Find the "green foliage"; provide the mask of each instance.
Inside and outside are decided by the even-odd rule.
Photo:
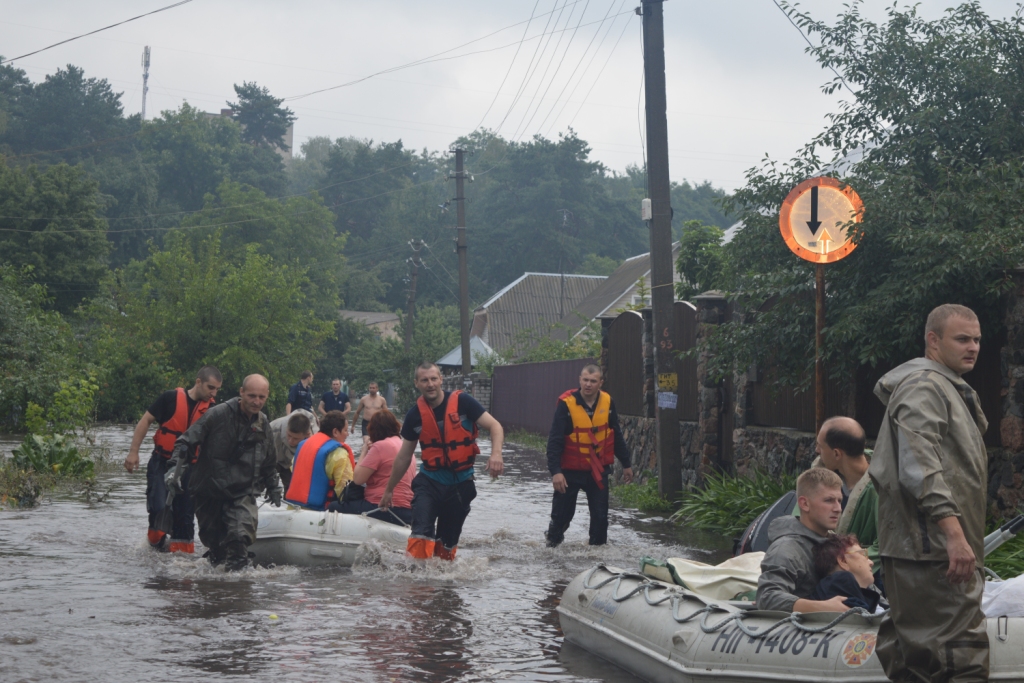
[[[90,374],[76,379],[60,381],[58,390],[52,397],[46,411],[45,428],[41,429],[39,415],[34,411],[27,413],[26,424],[32,434],[73,435],[80,430],[84,434],[94,418],[95,394],[99,388],[94,375]],[[29,404],[31,409],[35,404]]]
[[[720,228],[694,220],[683,223],[680,241],[680,251],[676,261],[676,269],[682,278],[676,285],[676,295],[680,300],[688,301],[698,294],[719,288],[723,285],[726,266],[726,256],[722,243],[724,233]]]
[[[81,454],[70,436],[59,434],[44,436],[30,434],[12,453],[10,465],[18,469],[35,471],[41,473],[51,473],[60,477],[87,479],[93,477],[94,465],[92,460]]]
[[[826,364],[834,375],[848,375],[861,364],[898,363],[919,354],[924,320],[934,305],[959,302],[977,311],[986,337],[999,330],[999,301],[1008,284],[1006,270],[1024,262],[1024,193],[1024,126],[1019,125],[1024,88],[1021,72],[1024,49],[1024,18],[1018,14],[1002,20],[988,17],[977,2],[962,3],[932,22],[920,17],[916,8],[889,7],[887,23],[870,22],[855,1],[833,26],[790,8],[791,17],[821,45],[809,51],[824,65],[839,73],[856,93],[830,117],[830,125],[785,166],[769,160],[748,172],[747,184],[726,202],[727,209],[740,213],[745,226],[726,249],[739,271],[729,286],[738,307],[751,312],[746,324],[723,324],[711,341],[717,375],[771,358],[782,380],[795,381],[813,365],[814,329],[814,266],[793,256],[779,238],[777,218],[781,202],[795,184],[813,175],[837,173],[829,159],[864,158],[854,165],[840,164],[844,180],[859,192],[866,207],[855,252],[827,268],[828,296],[825,341]],[[823,86],[827,94],[841,89],[838,78]],[[756,312],[774,301],[772,309]]]
[[[637,301],[629,303],[616,311],[620,313],[626,311],[640,311],[651,306],[650,289],[647,284],[645,276],[640,276],[637,281],[637,294],[636,292]]]
[[[232,118],[242,126],[242,139],[252,144],[283,149],[287,149],[284,139],[289,126],[296,118],[290,109],[280,106],[284,98],[274,98],[266,87],[260,87],[254,82],[243,82],[243,86],[233,85],[238,99],[237,103],[226,103],[233,111]]]
[[[505,439],[506,443],[512,443],[542,453],[546,452],[547,440],[547,436],[537,434],[520,429],[516,429],[505,432]]]
[[[41,473],[31,470],[16,468],[9,459],[0,463],[0,507],[12,507],[29,508],[35,506],[44,489],[50,488],[56,484],[56,475],[52,473]]]
[[[756,470],[752,476],[736,476],[711,473],[706,476],[703,488],[693,487],[683,493],[679,509],[672,516],[672,521],[702,529],[718,531],[726,535],[734,535],[742,532],[755,518],[783,495],[795,488],[796,477],[792,475],[773,476]]]
[[[577,269],[576,272],[580,274],[597,275],[609,276],[617,269],[621,262],[619,260],[591,253],[585,256],[583,261]]]
[[[610,493],[619,503],[627,507],[635,508],[645,512],[653,513],[670,512],[673,507],[672,503],[658,492],[658,478],[650,478],[643,482],[633,482],[626,484],[616,484],[611,487]]]
[[[1004,580],[1024,574],[1024,533],[1019,533],[985,557],[985,566],[993,571]],[[995,520],[989,519],[986,528],[986,534],[996,530],[1004,520]]]

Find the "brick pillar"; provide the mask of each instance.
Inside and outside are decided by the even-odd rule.
[[[705,346],[699,354],[696,373],[697,377],[698,393],[700,457],[697,474],[698,481],[702,481],[705,473],[721,469],[722,441],[722,383],[712,378],[708,371],[709,353]],[[697,336],[697,345],[703,348],[704,342],[717,326],[725,322],[727,310],[727,300],[721,292],[709,291],[694,298],[698,325]]]
[[[644,364],[644,401],[645,417],[650,418],[656,418],[656,388],[655,365],[655,343],[653,329],[653,312],[651,308],[644,308],[641,312],[643,320],[643,331],[642,340]]]

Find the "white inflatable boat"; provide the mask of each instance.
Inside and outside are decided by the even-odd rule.
[[[313,511],[286,506],[277,508],[265,504],[258,512],[257,538],[249,550],[255,554],[255,563],[265,566],[272,564],[306,566],[336,565],[351,566],[355,561],[357,551],[363,543],[372,540],[404,550],[409,534],[409,528],[360,515]]]
[[[599,565],[577,576],[565,590],[558,611],[565,639],[651,682],[682,683],[713,681],[720,683],[778,681],[822,683],[827,681],[888,682],[874,653],[880,617],[861,616],[855,613],[794,615],[785,613],[749,610],[749,603],[708,600],[679,586],[658,581],[637,573]],[[991,681],[1024,681],[1024,617],[989,618]]]

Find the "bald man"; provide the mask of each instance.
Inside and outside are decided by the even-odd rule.
[[[200,540],[207,549],[205,556],[215,566],[223,564],[228,571],[238,571],[249,565],[248,548],[255,539],[257,520],[256,496],[266,489],[268,498],[279,506],[284,493],[276,469],[275,450],[270,446],[271,434],[268,418],[262,411],[269,395],[269,381],[261,375],[250,375],[244,380],[238,396],[213,407],[176,440],[166,480],[169,490],[178,490],[185,470],[194,469],[190,476],[189,487],[194,501]]]
[[[835,532],[843,534],[856,534],[861,546],[877,559],[877,541],[878,497],[870,478],[866,476],[870,463],[865,453],[865,431],[857,421],[849,417],[837,416],[825,421],[817,436],[816,447],[819,460],[814,463],[838,473],[844,484],[843,512]]]

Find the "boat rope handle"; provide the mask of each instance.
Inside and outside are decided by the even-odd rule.
[[[712,613],[729,611],[714,603],[706,603],[704,607],[694,611],[684,617],[679,614],[679,609],[687,599],[701,601],[698,597],[686,593],[681,587],[668,585],[653,580],[646,575],[634,572],[615,572],[602,563],[598,563],[584,577],[583,585],[584,589],[599,589],[613,582],[612,599],[616,602],[622,602],[642,592],[648,605],[657,606],[666,602],[671,602],[672,618],[678,623],[686,623],[700,616],[699,627],[706,634],[718,632],[734,621],[741,632],[752,638],[760,638],[766,636],[782,626],[791,625],[804,632],[814,634],[826,632],[852,615],[873,616],[869,611],[859,607],[854,607],[837,616],[825,626],[810,626],[802,623],[802,613],[794,613],[780,620],[763,630],[750,629],[742,622],[748,615],[744,612],[733,613],[713,625],[708,625],[708,618]],[[623,595],[618,594],[623,579],[634,579],[639,584]],[[595,583],[591,583],[594,576],[601,569],[611,575]],[[666,591],[662,596],[652,598],[651,590]]]
[[[379,507],[375,510],[373,510],[364,512],[359,515],[367,519],[369,514],[373,512],[384,511],[388,512],[397,520],[399,524],[407,528],[411,529],[411,525],[407,524],[395,513],[389,508],[381,508]]]

